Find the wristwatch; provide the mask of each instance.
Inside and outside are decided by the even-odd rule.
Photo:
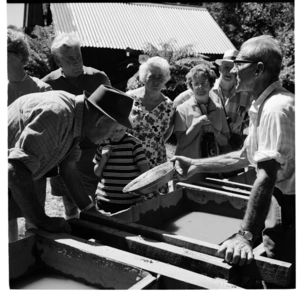
[[[249,231],[240,230],[239,229],[238,234],[242,236],[247,240],[251,242],[253,239],[253,234]]]

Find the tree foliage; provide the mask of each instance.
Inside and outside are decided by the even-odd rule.
[[[42,79],[46,75],[52,71],[58,68],[51,53],[51,44],[55,35],[54,32],[53,23],[52,25],[43,27],[39,26],[35,26],[33,30],[30,35],[25,34],[27,40],[30,46],[29,62],[24,69],[26,70],[29,75]]]
[[[191,68],[203,61],[207,60],[206,56],[196,52],[192,44],[186,45],[187,46],[178,47],[175,39],[171,39],[160,43],[158,47],[150,43],[146,43],[143,49],[143,53],[139,57],[139,62],[142,63],[146,61],[149,57],[159,56],[166,59],[170,63],[171,80],[166,83],[166,88],[162,92],[167,95],[172,99],[173,99],[180,93],[186,89],[185,82],[185,77]],[[139,79],[139,74],[140,73],[136,72],[133,77],[128,80],[127,86],[127,90],[135,89],[143,85]],[[212,67],[213,67],[213,64],[207,61]]]
[[[261,35],[270,35],[277,39],[283,53],[283,57],[282,71],[280,77],[284,87],[285,87],[294,93],[294,82],[295,77],[294,70],[294,2],[203,2],[203,7],[206,7],[221,28],[238,50],[243,42],[253,37]]]

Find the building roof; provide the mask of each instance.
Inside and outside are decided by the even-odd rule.
[[[178,48],[187,45],[192,45],[197,52],[205,54],[222,54],[229,49],[235,48],[227,37],[209,13],[206,8],[182,5],[166,5],[155,3],[125,3],[51,3],[51,10],[56,34],[67,33],[74,33],[81,39],[83,47],[91,47],[121,49],[130,48],[136,50],[142,50],[147,42],[157,46],[163,42],[173,40],[173,46]]]

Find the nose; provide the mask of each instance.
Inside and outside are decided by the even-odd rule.
[[[230,71],[231,74],[236,75],[237,74],[237,70],[235,64],[232,69]]]

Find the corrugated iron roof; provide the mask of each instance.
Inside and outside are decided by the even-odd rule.
[[[147,42],[157,46],[162,42],[173,40],[173,45],[178,48],[187,45],[192,45],[197,52],[205,54],[222,54],[228,49],[236,48],[227,37],[209,13],[206,8],[174,5],[166,5],[151,3],[51,3],[51,8],[56,34],[67,33],[74,33],[81,39],[83,47],[92,47],[122,49],[130,48],[136,50],[142,50]]]

